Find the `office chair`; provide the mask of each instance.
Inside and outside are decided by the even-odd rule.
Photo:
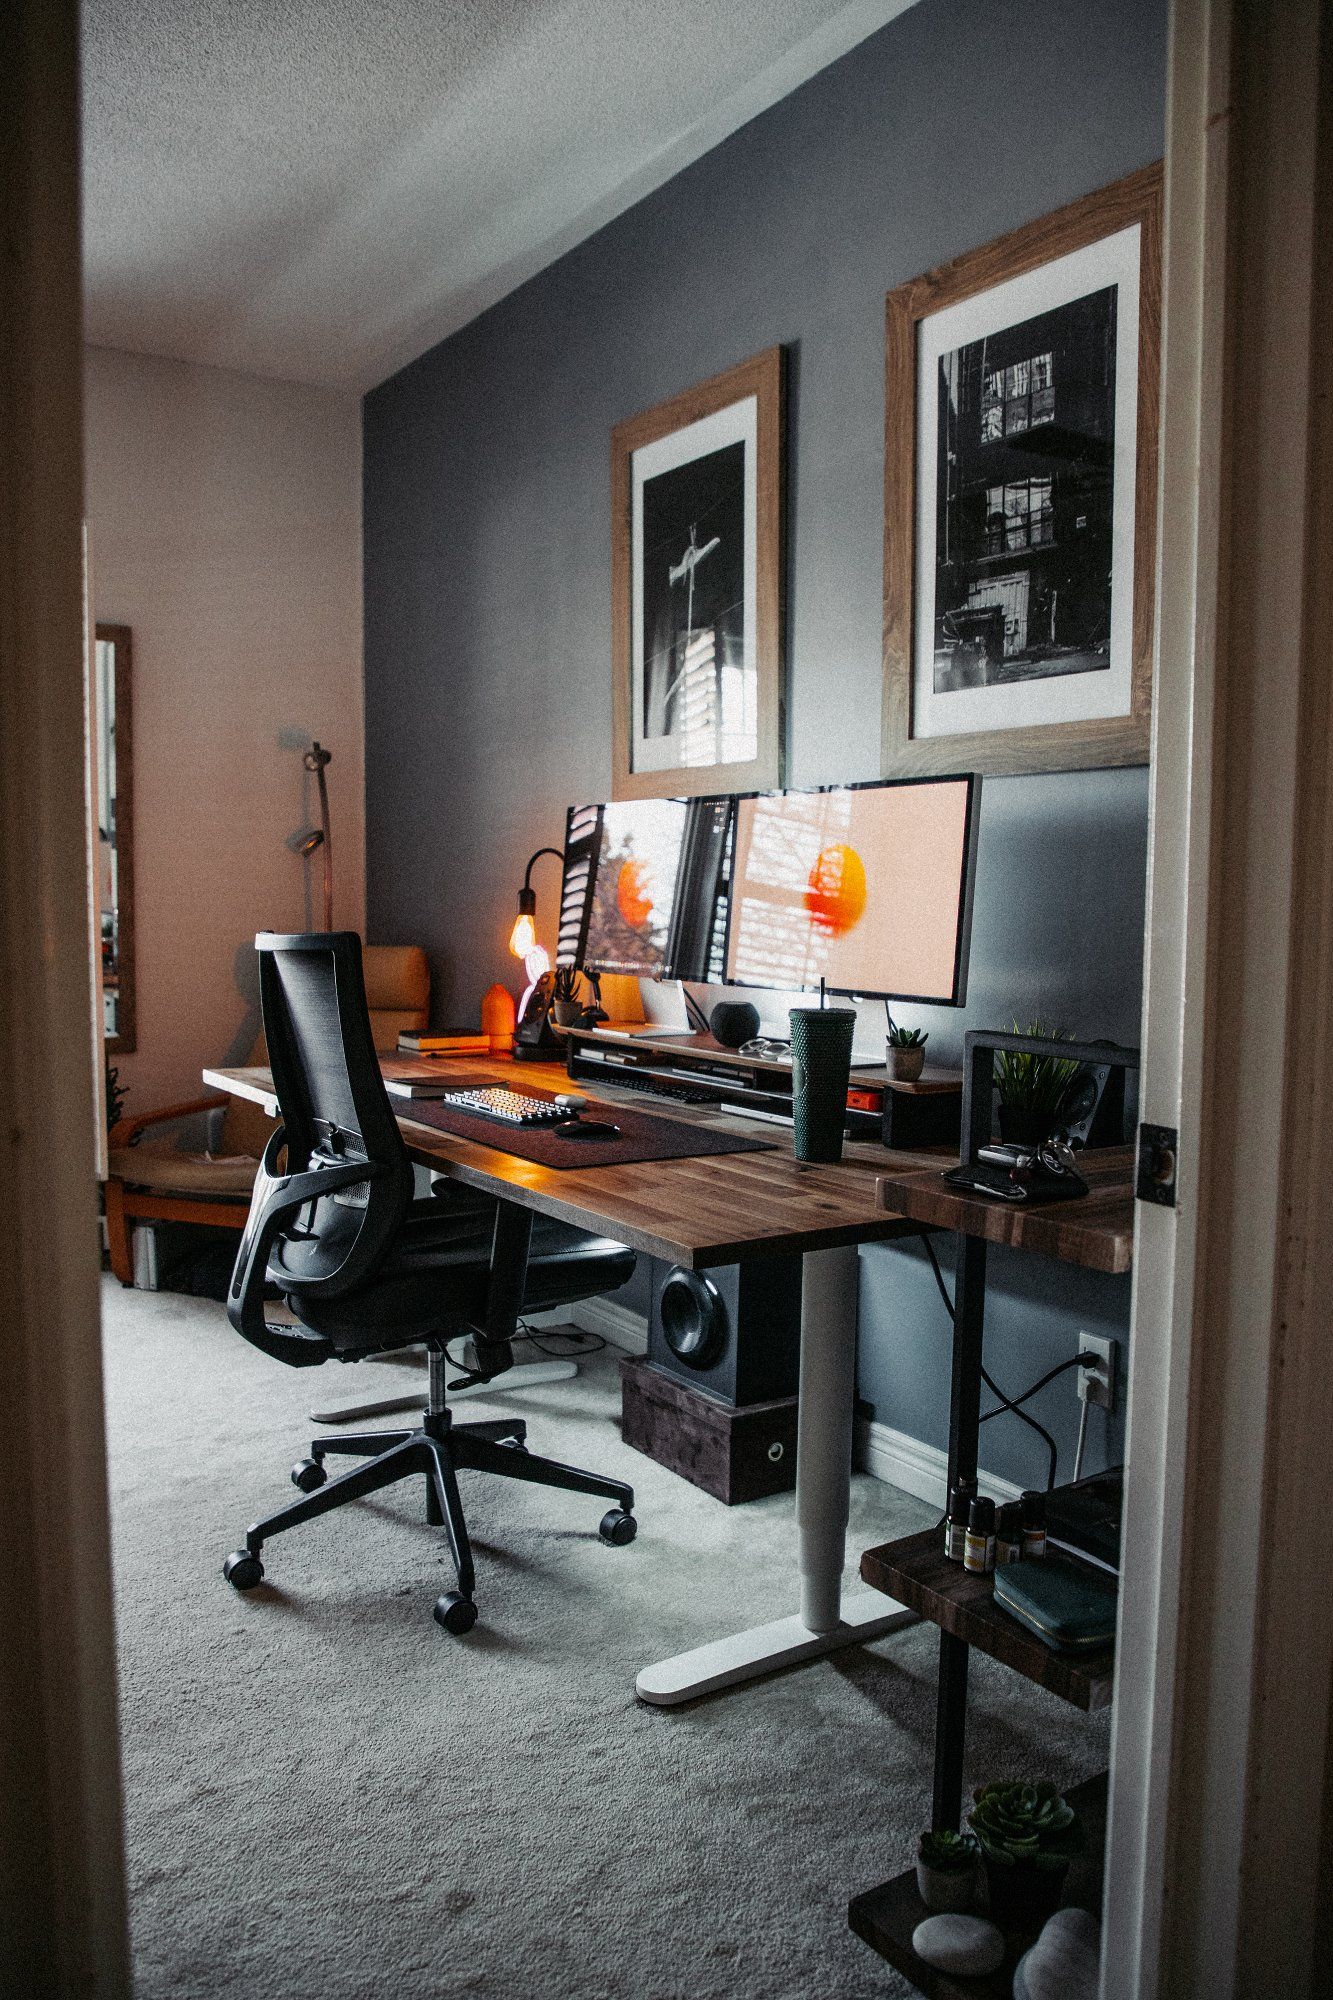
[[[434,1617],[450,1633],[466,1633],[476,1622],[473,1567],[456,1473],[471,1469],[610,1499],[598,1532],[611,1546],[628,1544],[637,1532],[630,1486],[527,1453],[522,1419],[455,1424],[446,1402],[447,1341],[463,1331],[472,1334],[478,1366],[454,1385],[496,1377],[510,1366],[518,1315],[616,1290],[629,1278],[636,1260],[629,1249],[507,1203],[413,1201],[413,1174],[381,1076],[368,1018],[359,939],[354,933],[259,934],[262,1015],[281,1122],[266,1144],[227,1299],[230,1323],[258,1349],[294,1367],[356,1360],[386,1349],[424,1343],[429,1355],[429,1398],[418,1428],[317,1438],[290,1476],[305,1497],[251,1526],[222,1573],[239,1590],[255,1587],[265,1574],[260,1552],[270,1537],[415,1475],[425,1478],[427,1522],[445,1527],[459,1586],[436,1602]],[[299,1324],[272,1323],[265,1316],[265,1297],[277,1288]],[[361,1456],[368,1461],[328,1482],[324,1460],[331,1455]]]

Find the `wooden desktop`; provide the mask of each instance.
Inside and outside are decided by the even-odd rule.
[[[891,1631],[916,1620],[912,1612],[886,1611],[883,1595],[867,1588],[844,1599],[841,1585],[849,1504],[860,1244],[918,1233],[918,1224],[884,1210],[878,1187],[886,1168],[939,1167],[938,1155],[887,1151],[877,1143],[849,1141],[837,1165],[808,1165],[794,1159],[789,1131],[700,1106],[654,1102],[598,1081],[597,1099],[771,1138],[771,1150],[619,1166],[554,1169],[515,1157],[502,1149],[452,1136],[413,1120],[409,1100],[394,1105],[411,1159],[431,1171],[630,1245],[652,1256],[697,1270],[782,1251],[803,1253],[801,1357],[796,1502],[800,1612],[643,1669],[636,1690],[647,1702],[670,1706]],[[458,1078],[564,1091],[571,1085],[562,1065],[468,1056],[447,1063]],[[208,1086],[250,1099],[278,1114],[266,1068],[205,1070]],[[447,1074],[445,1061],[423,1057],[385,1057],[386,1078]]]

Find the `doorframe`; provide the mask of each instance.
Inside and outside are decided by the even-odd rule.
[[[1179,1129],[1177,1208],[1139,1208],[1133,1293],[1123,1595],[1113,1730],[1103,1980],[1104,2000],[1235,2000],[1254,1992],[1309,1992],[1324,1870],[1318,1829],[1329,1824],[1327,1720],[1333,1675],[1333,1595],[1311,1567],[1310,1528],[1333,1508],[1333,1408],[1327,1345],[1329,1202],[1320,1162],[1333,1120],[1329,995],[1333,977],[1333,774],[1329,770],[1327,420],[1317,347],[1329,299],[1329,206],[1314,199],[1329,164],[1330,0],[1174,0],[1168,92],[1162,445],[1142,1116]]]
[[[38,1999],[118,2000],[130,1994],[99,1316],[100,1263],[96,1230],[82,623],[82,376],[79,211],[78,7],[75,0],[10,0],[0,11],[0,175],[5,281],[0,298],[0,718],[0,1330],[3,1347],[4,1440],[0,1474],[0,1991]]]

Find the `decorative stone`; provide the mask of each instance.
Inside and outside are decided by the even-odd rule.
[[[995,1925],[983,1919],[963,1914],[941,1914],[924,1919],[915,1929],[912,1940],[913,1949],[922,1960],[939,1970],[969,1976],[981,1976],[997,1970],[1002,1961],[1005,1948],[1003,1934]]]
[[[1071,1907],[1056,1912],[1048,1921],[1038,1939],[1020,1961],[1014,1977],[1014,2000],[1096,2000],[1099,1982],[1100,1921],[1088,1911]]]

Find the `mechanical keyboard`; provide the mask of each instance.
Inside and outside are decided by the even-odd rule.
[[[529,1127],[570,1122],[575,1114],[550,1100],[529,1097],[501,1087],[458,1090],[445,1093],[440,1102],[473,1115],[511,1126]]]

